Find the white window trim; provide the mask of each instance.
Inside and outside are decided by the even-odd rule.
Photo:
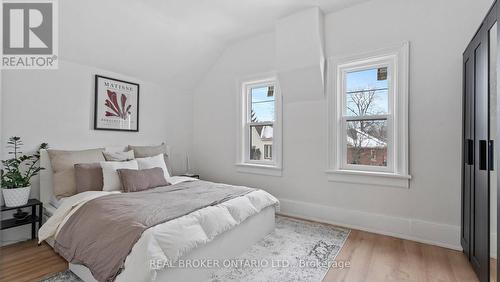
[[[282,105],[281,92],[276,74],[274,73],[267,73],[241,79],[238,83],[239,94],[237,101],[238,110],[237,139],[238,141],[236,166],[238,172],[256,174],[275,176],[281,176],[282,168]],[[273,131],[272,160],[264,160],[260,161],[250,160],[248,148],[249,148],[250,133],[248,128],[247,117],[250,110],[248,100],[248,88],[254,85],[266,85],[264,84],[274,85],[275,105],[275,120],[273,124]]]
[[[409,43],[405,42],[388,48],[350,56],[329,58],[328,62],[331,72],[328,78],[327,105],[328,119],[328,168],[326,172],[330,181],[336,182],[366,184],[385,186],[409,188],[409,176],[408,139],[408,104],[409,60]],[[395,119],[387,119],[392,126],[391,134],[393,138],[389,138],[388,148],[394,148],[388,151],[388,168],[370,167],[366,170],[362,170],[363,166],[357,165],[343,165],[346,159],[344,134],[336,134],[340,132],[338,127],[342,125],[344,98],[342,94],[344,83],[339,80],[339,72],[346,68],[351,68],[363,64],[362,70],[369,64],[373,67],[393,61],[392,69],[394,73],[395,81],[390,81],[390,89],[396,90],[396,95],[389,95],[389,111]]]

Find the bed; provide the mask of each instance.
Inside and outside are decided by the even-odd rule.
[[[223,260],[238,255],[274,230],[275,214],[278,205],[277,201],[273,204],[263,205],[258,212],[249,216],[231,228],[219,233],[210,240],[185,251],[177,256],[179,261],[211,259],[212,260]],[[153,260],[150,249],[151,241],[154,236],[150,234],[156,231],[151,228],[143,233],[126,258],[123,270],[116,276],[115,281],[201,281],[208,278],[214,269],[206,268],[167,268],[169,267],[146,271],[144,265]],[[44,222],[58,212],[58,206],[71,199],[56,200],[52,191],[52,171],[48,154],[45,150],[41,150],[41,166],[45,168],[40,174],[40,198],[44,205]],[[91,273],[90,269],[83,265],[69,262],[69,269],[84,281],[97,281]],[[172,224],[179,222],[193,214],[187,215],[158,225],[153,229],[164,230],[171,228]],[[111,151],[124,151],[119,146],[105,149]],[[53,237],[44,240],[54,247],[54,240]],[[204,213],[207,208],[203,208],[196,212]],[[230,201],[242,200],[246,195]],[[249,193],[250,197],[255,194]]]

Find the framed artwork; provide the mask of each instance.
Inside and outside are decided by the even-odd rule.
[[[126,131],[139,132],[139,84],[111,78],[98,75],[95,75],[95,99],[94,122],[94,129],[99,130],[107,130]]]

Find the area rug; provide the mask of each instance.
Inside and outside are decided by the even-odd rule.
[[[276,228],[274,232],[267,236],[238,257],[226,260],[220,264],[224,267],[211,273],[210,277],[207,281],[215,282],[236,281],[322,281],[331,266],[341,268],[346,267],[345,262],[334,261],[348,237],[350,230],[338,227],[277,216],[276,221]],[[81,281],[78,277],[68,270],[41,281],[46,282],[77,282]]]
[[[234,266],[220,269],[214,272],[208,281],[216,282],[225,281],[322,281],[331,266],[341,268],[347,267],[349,263],[334,261],[348,237],[350,230],[333,226],[282,217],[276,217],[276,230],[253,246],[243,254],[232,260]]]
[[[82,280],[69,270],[65,270],[67,271],[60,272],[48,278],[39,281],[44,282],[81,282]]]

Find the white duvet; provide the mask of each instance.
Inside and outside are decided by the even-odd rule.
[[[272,195],[262,190],[258,190],[214,206],[207,207],[178,218],[153,227],[146,230],[132,249],[125,262],[124,269],[121,274],[117,276],[116,281],[150,281],[155,279],[157,270],[151,269],[150,265],[151,261],[167,261],[172,264],[182,256],[195,248],[211,241],[218,235],[236,226],[249,217],[272,205],[279,209],[279,201]],[[87,202],[93,199],[118,192],[89,191],[66,198],[55,212],[39,230],[39,242],[56,237],[60,229],[72,214]],[[186,181],[196,181],[191,178],[183,177],[171,177],[168,182],[175,184]]]

